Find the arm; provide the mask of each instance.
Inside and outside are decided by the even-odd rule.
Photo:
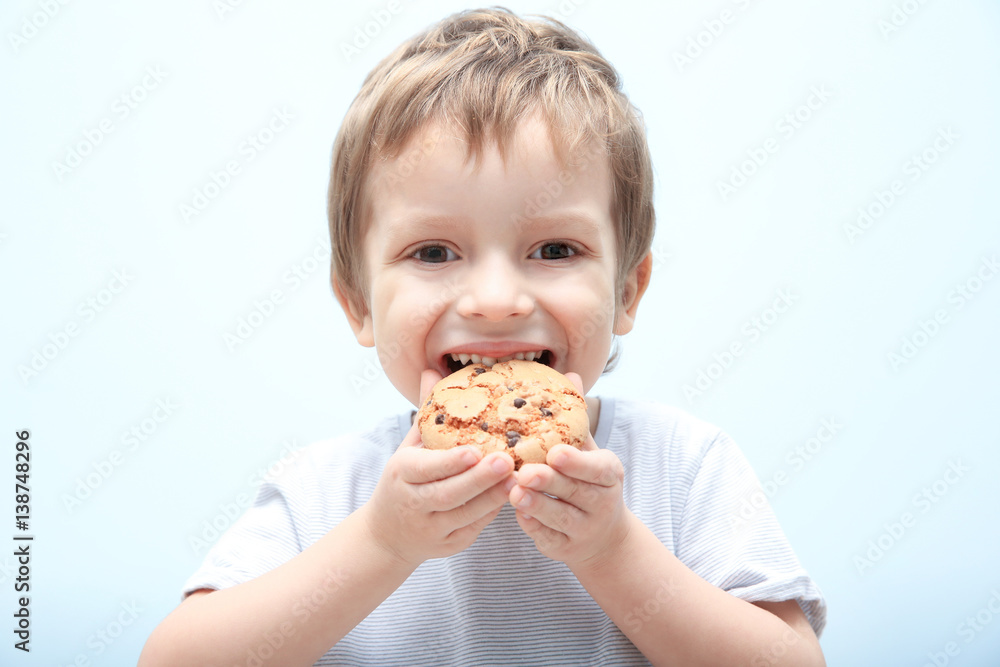
[[[508,494],[521,526],[543,554],[566,563],[595,601],[643,654],[655,665],[749,665],[753,667],[820,667],[826,664],[817,639],[797,601],[748,603],[712,585],[685,565],[624,505],[622,494],[623,467],[612,451],[599,450],[591,437],[585,452],[563,445],[548,452],[547,465],[526,464],[515,475],[516,484]],[[582,393],[579,376],[570,372],[568,376]]]
[[[582,584],[617,625],[652,663],[658,665],[749,665],[753,667],[777,667],[781,665],[801,667],[825,665],[818,641],[797,602],[752,604],[735,597],[705,581],[679,561],[632,513],[627,511],[628,535],[606,554],[569,566]]]
[[[614,453],[598,450],[592,442],[592,451],[583,452],[564,445],[551,450],[547,465],[525,465],[517,474],[517,485],[510,491],[510,500],[518,510],[518,521],[544,554],[565,562],[602,609],[654,665],[749,665],[753,667],[809,667],[826,665],[818,641],[796,602],[752,604],[739,599],[703,580],[673,555],[622,503],[622,467]]]
[[[513,462],[507,454],[493,454],[484,458],[479,450],[468,446],[439,452],[421,448],[415,425],[390,459],[370,500],[312,545],[282,565],[254,579],[221,591],[197,591],[180,604],[151,634],[140,657],[140,667],[164,665],[245,664],[292,666],[313,664],[391,594],[426,559],[451,555],[468,547],[506,503]],[[436,378],[428,371],[423,385],[429,390]]]
[[[261,664],[311,665],[397,588],[415,568],[381,549],[366,529],[365,521],[360,510],[350,516],[316,543],[285,564],[253,580],[219,591],[198,591],[187,598],[156,628],[146,643],[139,661],[141,667],[164,665],[236,664],[249,660],[251,653],[261,659]]]

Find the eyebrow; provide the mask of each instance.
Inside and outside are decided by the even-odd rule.
[[[444,236],[465,224],[466,219],[443,215],[417,215],[413,216],[402,216],[387,222],[385,230],[385,248],[391,248],[398,244],[408,243],[413,240],[414,235],[434,237],[439,236]]]
[[[600,223],[589,215],[574,211],[567,211],[559,213],[535,216],[521,215],[511,216],[511,221],[518,225],[526,227],[557,226],[564,228],[568,227],[575,231],[592,234],[600,234]]]
[[[419,229],[422,234],[431,234],[449,232],[461,227],[468,223],[468,218],[445,215],[416,215],[403,217],[387,224],[386,233],[389,238],[405,237],[411,235],[414,229]],[[557,226],[562,229],[569,228],[577,233],[600,234],[600,223],[591,216],[578,211],[567,211],[561,213],[533,216],[522,214],[512,214],[509,218],[510,223],[527,228],[548,226]]]
[[[445,215],[424,215],[418,214],[401,216],[389,222],[386,229],[388,236],[402,236],[410,234],[412,229],[419,228],[422,232],[438,230],[447,231],[466,224],[466,219]]]

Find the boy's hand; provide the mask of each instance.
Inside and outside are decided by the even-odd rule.
[[[534,540],[539,551],[553,559],[565,562],[569,565],[593,563],[608,557],[625,541],[629,530],[628,511],[624,504],[622,493],[623,469],[621,462],[613,452],[599,449],[589,433],[587,446],[582,451],[568,445],[559,445],[548,452],[546,464],[524,464],[515,475],[517,484],[510,490],[509,499],[516,509],[519,525]],[[582,393],[580,378],[576,373],[567,373],[568,377]]]
[[[427,450],[422,445],[415,422],[398,449],[389,459],[371,498],[363,508],[369,531],[375,541],[395,558],[415,566],[427,559],[448,556],[463,550],[474,542],[483,528],[495,518],[507,500],[512,485],[513,460],[507,454],[495,453],[484,458],[480,450],[469,445],[447,450]],[[435,371],[425,370],[421,378],[421,404],[441,376]]]

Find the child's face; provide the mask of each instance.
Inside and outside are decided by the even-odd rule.
[[[361,344],[376,347],[385,372],[395,387],[415,405],[419,402],[420,374],[428,367],[446,375],[459,366],[451,354],[473,354],[500,360],[515,354],[547,351],[542,360],[561,372],[577,372],[587,392],[603,372],[614,333],[628,333],[645,284],[636,290],[636,272],[626,281],[626,297],[618,309],[618,323],[614,324],[616,261],[610,175],[607,157],[592,158],[576,170],[560,165],[552,152],[545,124],[534,119],[523,123],[509,150],[506,170],[495,147],[485,148],[480,171],[474,173],[465,142],[446,127],[426,127],[396,159],[375,164],[370,179],[371,220],[364,246],[370,298],[368,315],[361,316],[337,293]]]

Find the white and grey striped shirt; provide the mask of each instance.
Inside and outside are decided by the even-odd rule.
[[[455,556],[426,561],[394,593],[315,664],[320,665],[642,665],[649,664],[563,564],[541,555],[517,524],[509,503],[471,546]],[[797,599],[818,635],[825,624],[826,607],[822,594],[799,563],[763,495],[758,480],[734,442],[720,430],[674,407],[602,397],[596,443],[613,451],[625,465],[624,498],[626,505],[684,564],[707,581],[749,602]],[[385,464],[410,426],[410,413],[384,419],[370,431],[316,443],[296,452],[278,475],[264,480],[254,504],[209,551],[201,568],[185,583],[183,594],[201,588],[222,589],[254,578],[284,563],[315,542],[370,497]],[[669,604],[668,595],[656,596],[656,582],[650,582],[650,608],[625,619],[637,623],[658,604]]]

